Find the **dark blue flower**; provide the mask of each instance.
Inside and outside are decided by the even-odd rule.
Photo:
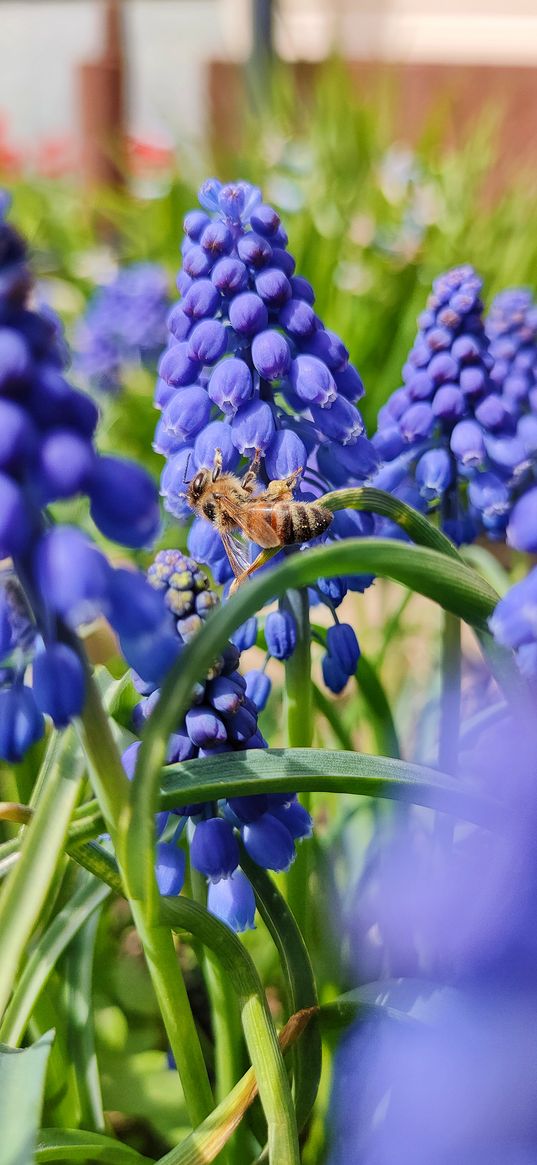
[[[35,701],[41,713],[45,713],[51,717],[56,727],[61,728],[65,727],[73,717],[81,714],[85,695],[85,682],[83,666],[79,657],[71,647],[62,643],[56,643],[36,653],[33,663],[33,672],[32,685]]]
[[[44,719],[36,704],[32,690],[22,683],[0,689],[0,758],[11,763],[18,763],[30,747],[44,735]]]
[[[295,619],[289,611],[280,609],[267,615],[265,622],[265,637],[269,653],[275,658],[282,660],[288,659],[293,653],[296,645],[297,633]]]
[[[238,843],[231,824],[222,818],[214,817],[199,822],[195,827],[194,833],[190,846],[190,852],[192,864],[197,870],[205,875],[210,882],[217,882],[224,878],[229,878],[239,865],[240,856]]]
[[[232,930],[240,932],[254,928],[255,908],[256,910],[254,892],[250,882],[241,870],[237,869],[230,877],[209,885],[207,905],[209,910],[229,926]]]
[[[172,843],[162,842],[157,845],[155,867],[155,874],[159,891],[163,896],[177,896],[181,891],[184,882],[186,861],[184,851]]]

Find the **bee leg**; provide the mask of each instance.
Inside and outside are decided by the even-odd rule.
[[[242,488],[250,493],[257,480],[257,479],[261,456],[260,450],[256,450],[254,456],[241,481]]]
[[[271,481],[261,496],[269,502],[284,501],[293,501],[293,493],[302,470],[301,468],[284,479]]]
[[[218,478],[222,471],[222,453],[220,449],[216,448],[215,450],[213,463],[212,480],[214,483]]]
[[[277,547],[270,550],[263,549],[252,563],[233,580],[229,590],[229,595],[233,594],[246,579],[267,562],[281,547]]]

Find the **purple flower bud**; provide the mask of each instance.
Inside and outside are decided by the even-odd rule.
[[[0,468],[5,469],[13,468],[19,471],[21,467],[35,448],[37,435],[31,419],[27,411],[11,401],[0,398]]]
[[[248,696],[256,706],[258,712],[263,711],[269,699],[271,688],[271,681],[264,671],[254,669],[246,674],[246,691]]]
[[[228,331],[219,320],[203,320],[195,326],[189,338],[187,351],[189,359],[205,364],[213,364],[226,352]]]
[[[191,358],[189,354],[189,343],[185,341],[170,346],[164,354],[159,364],[159,375],[168,384],[176,387],[191,384],[195,382],[200,366],[198,361]]]
[[[297,339],[303,340],[313,336],[318,325],[317,317],[310,304],[302,299],[290,298],[284,305],[279,314],[279,321],[282,327],[292,336]],[[312,354],[316,354],[323,358],[322,352],[317,353],[312,350]]]
[[[0,393],[18,393],[29,386],[32,364],[28,347],[24,339],[19,332],[13,328],[0,327]]]
[[[72,627],[91,621],[99,614],[109,612],[109,588],[112,571],[105,558],[80,530],[66,526],[58,526],[47,532],[39,541],[35,553],[35,573],[37,585],[45,604],[59,615]]]
[[[470,399],[478,399],[483,393],[486,387],[486,376],[484,370],[478,366],[470,366],[462,369],[459,378],[460,387],[464,395]]]
[[[490,628],[496,640],[504,646],[517,650],[523,645],[533,643],[537,638],[537,569],[533,569],[528,576],[512,587],[500,601],[489,621]]]
[[[476,339],[472,335],[464,334],[455,339],[452,346],[451,351],[454,360],[466,364],[471,363],[480,359],[482,355],[481,347]]]
[[[272,254],[272,264],[276,267],[280,268],[290,280],[294,272],[296,264],[293,256],[287,250],[275,245],[278,241],[277,236],[273,239]]]
[[[272,248],[265,238],[252,231],[240,237],[237,243],[237,252],[240,259],[248,265],[257,269],[268,265],[272,257]]]
[[[473,420],[463,420],[458,423],[453,430],[450,440],[450,448],[463,467],[477,467],[482,463],[485,453],[484,441],[481,427]]]
[[[226,414],[233,415],[241,405],[245,404],[251,398],[253,388],[251,372],[244,360],[235,357],[231,357],[220,362],[213,371],[208,386],[208,393],[211,400]]]
[[[155,875],[160,895],[174,897],[179,895],[184,884],[185,868],[185,855],[183,851],[171,842],[158,843],[156,848]]]
[[[193,281],[192,277],[185,272],[182,268],[178,273],[176,279],[176,286],[181,296],[186,294]],[[182,253],[185,253],[182,248]]]
[[[161,592],[154,590],[143,576],[127,570],[117,570],[112,573],[110,584],[110,622],[118,634],[123,654],[131,667],[146,681],[157,685],[161,684],[181,652],[181,642],[174,630],[170,615],[163,601]]]
[[[517,436],[495,436],[485,435],[485,448],[491,462],[499,470],[508,474],[519,474],[528,467],[529,463],[523,443]]]
[[[227,734],[225,726],[222,720],[209,706],[200,705],[189,710],[186,715],[185,720],[188,733],[192,741],[197,747],[210,748],[227,741]]]
[[[239,626],[233,633],[231,637],[232,643],[237,647],[240,652],[246,651],[256,643],[258,626],[256,617],[252,616],[244,623]]]
[[[215,221],[208,224],[201,235],[199,241],[202,248],[209,253],[213,260],[227,254],[231,251],[233,244],[233,237],[230,230],[221,222]]]
[[[271,408],[266,402],[259,400],[254,400],[239,408],[231,424],[232,438],[234,444],[241,454],[247,457],[253,457],[257,451],[264,453],[268,448],[273,438],[275,430],[275,424]]]
[[[211,280],[215,286],[222,295],[229,296],[234,295],[244,289],[248,282],[248,274],[246,266],[240,260],[231,258],[223,258],[216,263],[211,273]]]
[[[316,404],[324,407],[336,401],[337,391],[335,382],[331,373],[325,364],[315,356],[304,354],[292,361],[290,379],[292,387],[302,401],[307,405]]]
[[[492,432],[503,430],[508,432],[513,430],[510,415],[501,398],[494,394],[490,394],[481,401],[477,406],[475,410],[475,418],[479,423]]]
[[[90,441],[71,430],[56,429],[44,436],[40,445],[36,472],[41,500],[45,502],[71,497],[85,489],[90,481],[95,462],[95,453]]]
[[[307,460],[307,451],[300,437],[293,430],[283,429],[277,431],[266,451],[265,458],[265,468],[270,480],[280,480],[286,478],[300,469],[305,467]]]
[[[229,320],[236,332],[249,337],[266,328],[268,324],[268,310],[262,299],[253,292],[244,292],[234,297],[231,301],[229,307]]]
[[[252,344],[252,359],[255,367],[261,376],[269,380],[276,380],[282,378],[290,368],[291,356],[289,346],[285,338],[279,332],[269,329],[257,334],[254,338]]]
[[[251,216],[251,225],[254,231],[269,238],[275,234],[279,228],[281,221],[279,216],[275,210],[269,205],[265,204],[260,204],[253,212]]]
[[[191,759],[196,756],[196,747],[191,741],[186,729],[186,725],[183,725],[171,735],[168,742],[167,759],[167,764],[176,764]]]
[[[432,357],[428,365],[427,374],[436,386],[448,382],[452,382],[456,380],[459,372],[459,366],[456,360],[448,353],[442,352]]]
[[[313,831],[313,823],[310,815],[304,807],[296,799],[281,805],[271,808],[270,812],[289,832],[293,840],[297,840],[307,838],[311,836]]]
[[[345,445],[353,444],[364,432],[365,427],[360,413],[353,405],[344,398],[339,397],[328,407],[320,408],[313,403],[310,407],[312,417],[322,436]]]
[[[334,373],[334,378],[337,388],[338,393],[344,397],[352,403],[355,403],[365,395],[365,389],[362,380],[356,369],[352,364],[348,364],[347,367]]]
[[[205,389],[194,385],[176,391],[176,393],[168,403],[162,413],[162,422],[164,431],[179,441],[186,441],[200,432],[209,421],[211,410],[211,402]]]
[[[183,264],[185,272],[193,279],[207,276],[210,272],[213,260],[209,253],[202,248],[199,244],[193,244],[185,253],[183,259]]]
[[[293,276],[290,280],[293,297],[297,299],[302,299],[311,305],[313,305],[315,301],[315,294],[311,282],[300,276]]]
[[[231,429],[230,425],[222,421],[213,421],[206,425],[196,438],[194,446],[194,464],[196,469],[213,467],[215,449],[219,448],[222,455],[222,465],[225,472],[233,472],[239,461],[239,454],[232,442]]]
[[[135,463],[110,457],[100,457],[96,459],[88,487],[91,502],[90,511],[94,522],[105,536],[124,545],[137,548],[148,545],[156,536],[160,522],[158,499],[156,488],[146,472]]]
[[[449,453],[442,448],[426,450],[417,463],[416,468],[416,480],[420,488],[420,492],[426,499],[431,500],[441,497],[453,482],[453,470]]]
[[[201,205],[207,210],[214,212],[220,209],[219,197],[222,190],[222,184],[217,178],[209,178],[201,186],[198,192],[198,199]]]
[[[285,610],[278,610],[268,614],[265,621],[265,636],[268,650],[273,657],[282,660],[288,659],[294,652],[296,645],[297,632],[295,620],[290,612]]]
[[[432,381],[426,371],[412,371],[407,380],[407,388],[412,400],[430,400],[434,390],[434,386]]]
[[[192,446],[186,444],[171,456],[164,468],[161,479],[161,494],[165,500],[165,507],[168,511],[181,520],[187,519],[191,513],[186,501],[186,479],[192,453]]]
[[[84,669],[78,656],[68,645],[57,643],[49,646],[43,651],[37,653],[34,659],[32,684],[35,701],[40,712],[48,714],[58,728],[66,727],[72,718],[81,714],[84,702],[85,688]]]
[[[494,474],[489,472],[483,472],[472,477],[469,483],[468,491],[469,501],[474,508],[479,511],[484,519],[504,519],[504,525],[510,508],[509,492],[504,482]]]
[[[388,461],[392,461],[402,452],[405,447],[405,443],[400,431],[399,426],[395,425],[389,425],[379,430],[372,438],[372,443],[378,452],[381,459]]]
[[[25,550],[30,540],[32,524],[31,519],[22,490],[6,474],[0,473],[0,558],[10,557],[18,554]]]
[[[283,271],[278,268],[269,267],[261,271],[257,276],[255,281],[255,285],[257,293],[269,307],[278,308],[285,304],[291,297],[292,291],[290,283]]]
[[[341,668],[349,677],[355,673],[360,656],[360,648],[353,628],[349,624],[339,623],[328,628],[326,640],[328,653],[336,658]]]
[[[226,554],[218,531],[207,521],[201,518],[194,521],[189,532],[187,541],[189,552],[197,561],[207,563],[211,568],[216,582],[223,582],[232,577],[233,573]]]
[[[235,743],[243,744],[248,741],[256,731],[257,727],[257,709],[252,704],[252,708],[247,707],[247,700],[238,710],[238,711],[227,719],[228,738]]]
[[[466,410],[466,402],[464,396],[456,385],[444,384],[436,393],[432,401],[432,409],[433,413],[436,418],[450,422],[456,421],[462,418]]]
[[[187,213],[184,220],[183,227],[184,231],[193,241],[197,242],[205,228],[211,221],[208,215],[198,210],[194,210]]]
[[[434,414],[430,405],[425,402],[420,401],[411,405],[402,415],[400,421],[400,426],[401,432],[406,442],[410,443],[415,441],[420,438],[425,438],[429,436],[434,428],[435,420]]]
[[[322,672],[324,682],[327,688],[335,694],[340,694],[343,690],[348,682],[349,676],[342,667],[338,658],[326,653],[322,660]]]
[[[169,384],[163,379],[158,376],[155,389],[154,400],[155,407],[159,409],[163,409],[173,396],[176,390],[176,386]]]
[[[242,832],[245,847],[252,860],[264,868],[270,869],[278,872],[288,870],[293,861],[295,856],[294,842],[287,828],[271,814],[267,813],[257,820],[244,825]]]
[[[349,360],[348,350],[338,336],[332,331],[321,329],[313,334],[306,344],[307,351],[315,355],[322,360],[333,373],[345,371]]]
[[[194,321],[213,316],[219,308],[220,302],[219,292],[211,280],[201,279],[192,284],[181,302],[180,309],[188,320]],[[171,332],[174,329],[170,327]]]
[[[533,456],[537,453],[537,417],[533,412],[522,416],[518,422],[517,429],[517,436],[522,443],[526,454]]]
[[[242,871],[238,868],[229,878],[221,880],[218,884],[209,884],[207,905],[209,911],[236,932],[242,932],[248,929],[254,929],[255,905],[255,899],[254,892],[250,883]]]
[[[33,693],[29,687],[18,684],[0,691],[0,758],[10,763],[18,763],[30,747],[44,735],[44,720],[36,705]]]
[[[537,487],[534,487],[521,497],[514,505],[507,529],[507,540],[508,544],[518,550],[533,553],[537,553]]]
[[[214,817],[207,820],[199,822],[196,826],[190,846],[191,861],[193,866],[213,883],[217,883],[222,879],[229,878],[237,868],[240,856],[238,843],[230,823],[222,818]]]
[[[208,683],[206,689],[207,698],[214,709],[218,712],[224,715],[232,715],[237,713],[244,700],[244,692],[241,686],[230,677],[220,676]]]

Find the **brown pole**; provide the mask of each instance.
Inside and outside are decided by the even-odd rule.
[[[89,187],[108,185],[120,189],[125,183],[125,143],[126,121],[125,82],[126,69],[121,0],[104,0],[102,7],[104,37],[103,52],[98,59],[81,63],[77,68],[80,124],[81,171],[84,184]]]

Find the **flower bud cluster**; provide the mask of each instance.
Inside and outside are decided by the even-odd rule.
[[[365,389],[341,339],[325,327],[315,310],[312,285],[295,273],[295,260],[287,248],[288,238],[276,210],[262,202],[261,192],[244,181],[225,186],[211,179],[202,186],[199,197],[202,208],[186,215],[182,266],[176,282],[182,298],[169,314],[169,344],[160,362],[155,401],[162,414],[156,429],[155,449],[168,459],[160,483],[166,509],[182,522],[191,516],[186,499],[186,480],[202,468],[212,466],[216,447],[221,450],[224,471],[235,472],[258,454],[260,458],[259,480],[262,486],[302,470],[301,484],[294,497],[312,501],[333,487],[364,484],[378,465],[378,455],[365,435],[363,422],[356,405]],[[209,565],[217,582],[225,582],[233,574],[216,527],[198,516],[192,524],[187,545],[192,556]],[[335,512],[327,537],[337,539],[371,533],[375,526],[373,516],[352,511]],[[338,581],[342,598],[347,588],[362,590],[368,578],[354,577]],[[315,593],[315,601],[325,598],[322,591]],[[332,597],[333,606],[342,600]]]
[[[104,535],[131,547],[142,547],[154,537],[160,520],[157,493],[147,475],[134,464],[98,454],[92,442],[98,414],[92,400],[72,387],[64,374],[65,352],[58,324],[51,315],[31,311],[28,301],[32,281],[24,242],[6,219],[7,199],[0,205],[0,559],[11,559],[11,568],[0,577],[0,758],[16,762],[44,732],[44,713],[60,728],[83,709],[84,670],[71,634],[77,626],[102,614],[111,620],[130,662],[141,657],[147,676],[161,675],[178,651],[168,611],[142,577],[125,570],[114,570],[85,534],[68,526],[51,526],[47,506],[83,493],[89,495],[91,517]]]
[[[168,283],[166,273],[158,264],[138,263],[121,269],[111,283],[97,289],[90,300],[75,334],[75,369],[93,389],[116,394],[122,387],[129,369],[141,363],[154,367],[166,338],[165,318],[169,305]]]
[[[208,903],[210,910],[238,931],[254,925],[255,902],[252,888],[240,867],[239,837],[251,859],[261,866],[278,871],[287,869],[295,858],[295,841],[311,834],[311,820],[293,793],[233,797],[218,803],[191,804],[175,811],[181,820],[171,839],[158,843],[156,877],[162,893],[178,893],[183,883],[185,864],[184,851],[176,845],[188,821],[191,863],[209,882]],[[258,714],[268,695],[263,671],[243,675],[239,672],[240,648],[229,642],[203,681],[197,684],[190,709],[169,740],[167,760],[170,764],[232,751],[267,747],[258,726]],[[179,642],[191,641],[219,600],[196,561],[176,550],[160,551],[148,572],[148,579],[173,617]],[[159,695],[157,685],[134,680],[143,697],[134,712],[134,728],[140,732]],[[129,777],[133,772],[140,741],[128,747],[123,759]],[[157,821],[157,831],[168,833],[170,824],[165,813]]]
[[[512,503],[507,530],[507,540],[515,548],[535,553],[537,549],[537,488],[535,478],[537,451],[537,305],[528,289],[507,289],[499,294],[492,303],[486,322],[486,328],[490,343],[490,351],[494,361],[491,377],[505,413],[503,429],[504,442],[512,450],[511,461],[514,465],[514,471],[510,499]]]
[[[537,568],[534,568],[527,577],[512,586],[498,604],[488,624],[494,636],[500,644],[515,651],[521,672],[529,678],[537,678]]]
[[[527,292],[506,291],[495,300],[485,324],[480,280],[470,266],[450,270],[436,280],[425,312],[419,317],[419,332],[403,371],[404,386],[395,392],[379,414],[378,431],[372,441],[384,460],[375,482],[425,511],[438,510],[444,531],[457,542],[469,542],[481,533],[494,540],[505,538],[519,549],[537,549],[537,491],[533,471],[537,442],[537,421],[531,412],[536,402],[534,370],[537,366],[537,313]]]

